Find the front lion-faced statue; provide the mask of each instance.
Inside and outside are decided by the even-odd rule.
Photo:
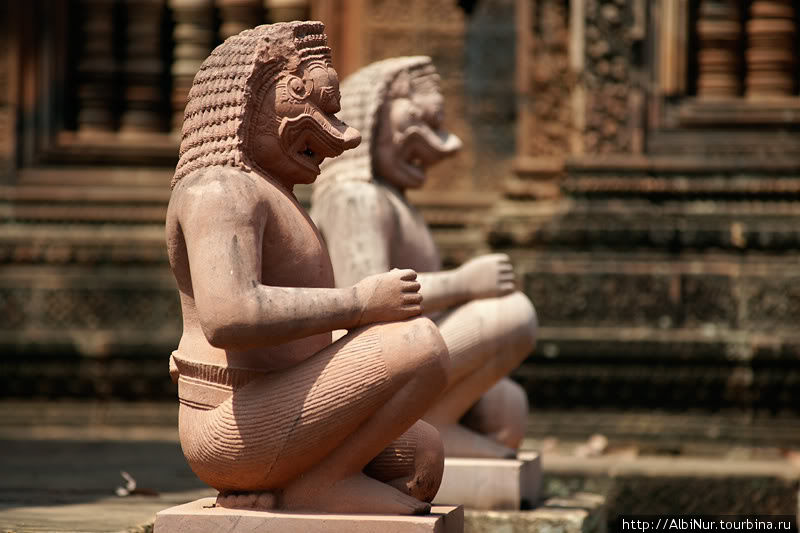
[[[420,420],[446,383],[449,360],[444,343],[433,321],[419,316],[421,299],[415,271],[407,269],[379,273],[344,288],[335,288],[330,257],[317,229],[292,192],[295,184],[314,182],[322,162],[358,145],[359,133],[334,116],[340,106],[339,87],[321,22],[297,22],[256,27],[228,39],[202,64],[190,93],[166,226],[170,263],[180,291],[184,330],[180,343],[170,358],[170,373],[178,383],[180,440],[185,457],[196,475],[220,492],[218,505],[247,508],[408,514],[426,512],[442,478],[443,461],[441,438],[432,426]],[[332,330],[347,330],[347,334],[333,343]]]

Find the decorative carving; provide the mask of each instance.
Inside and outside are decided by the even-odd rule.
[[[473,258],[455,270],[443,270],[439,254],[427,225],[406,198],[406,190],[420,188],[425,183],[428,168],[462,148],[458,138],[443,128],[444,106],[438,76],[429,56],[394,58],[373,63],[349,77],[342,86],[342,117],[364,132],[363,145],[326,164],[312,197],[313,215],[326,240],[340,287],[393,268],[413,268],[419,271],[425,311],[433,315],[451,356],[452,376],[443,396],[424,418],[435,425],[443,437],[445,453],[452,456],[505,457],[522,442],[527,404],[524,394],[506,377],[533,349],[536,327],[535,311],[526,296],[514,290],[512,267],[506,254],[493,254]]]
[[[751,4],[750,11],[751,16],[747,23],[748,47],[746,52],[747,72],[746,82],[748,98],[758,99],[787,96],[793,94],[795,78],[795,14],[792,0],[756,0]]]
[[[577,199],[572,202],[568,212],[513,219],[506,217],[493,229],[490,239],[495,248],[504,246],[581,249],[590,246],[620,249],[629,249],[634,247],[705,250],[711,249],[735,251],[750,248],[780,252],[800,249],[800,228],[793,221],[800,218],[800,205],[788,202],[783,205],[752,199],[746,202],[716,200],[716,210],[707,211],[707,202],[689,196],[680,201],[654,205],[639,199],[630,199],[625,207],[621,208],[618,200]],[[642,179],[632,184],[620,184],[620,189],[632,194],[646,181]],[[592,192],[604,195],[610,192],[610,187]],[[662,178],[667,183],[685,178]],[[664,194],[674,196],[677,192],[664,190]],[[582,189],[582,194],[592,194],[586,189]],[[725,180],[719,181],[721,191]],[[651,181],[649,194],[653,194]]]
[[[523,112],[527,114],[525,134],[520,140],[525,145],[519,147],[519,152],[528,156],[564,156],[570,152],[569,142],[572,131],[572,109],[568,95],[572,92],[575,80],[570,68],[568,53],[569,40],[567,3],[563,0],[540,0],[534,3],[536,10],[531,17],[533,25],[531,29],[532,51],[526,63],[528,67],[528,91],[524,97]]]
[[[800,312],[800,286],[798,276],[792,275],[790,269],[786,269],[786,275],[778,275],[759,277],[750,275],[741,280],[743,297],[745,301],[746,315],[743,321],[745,327],[764,332],[772,332],[779,330],[793,329],[797,326],[795,318]]]
[[[165,130],[163,82],[164,65],[161,55],[161,34],[164,11],[164,0],[125,0],[126,23],[125,58],[123,67],[125,84],[124,99],[124,109],[121,119],[120,130],[127,132],[157,132]]]
[[[697,62],[698,68],[697,95],[702,98],[737,97],[740,93],[740,41],[742,36],[738,0],[701,0],[696,26],[699,46]]]
[[[359,145],[359,133],[334,116],[340,109],[338,80],[321,22],[294,22],[260,26],[229,38],[205,60],[193,83],[185,115],[182,141],[167,218],[167,241],[171,265],[181,294],[184,328],[180,346],[171,356],[170,373],[179,383],[181,448],[196,475],[220,491],[217,504],[224,507],[307,509],[318,511],[413,514],[426,512],[441,480],[444,459],[439,436],[431,426],[419,420],[445,386],[447,350],[435,325],[421,314],[419,287],[413,270],[395,270],[372,276],[346,289],[334,288],[333,270],[321,236],[293,194],[295,184],[314,182],[321,162]],[[381,453],[401,437],[409,454]],[[334,344],[331,331],[339,329],[349,331]]]
[[[592,274],[585,272],[566,273],[551,272],[546,268],[525,275],[525,291],[540,305],[542,323],[554,326],[592,324],[596,326],[612,325],[619,326],[642,326],[646,325],[658,327],[665,322],[673,326],[677,321],[676,310],[671,302],[669,277],[650,274],[635,275],[628,273],[599,272]]]
[[[619,2],[615,0],[586,0],[584,17],[585,23],[585,67],[583,78],[586,94],[586,128],[584,136],[584,149],[586,153],[600,154],[629,152],[633,149],[634,132],[629,121],[635,120],[641,111],[637,80],[634,74],[633,55],[634,35],[631,30],[635,27],[634,22],[633,2]]]

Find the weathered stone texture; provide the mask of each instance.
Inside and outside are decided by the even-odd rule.
[[[601,154],[630,152],[633,147],[633,129],[629,123],[632,114],[641,113],[635,104],[638,93],[634,59],[634,41],[631,29],[634,25],[633,1],[621,2],[614,0],[588,0],[585,4],[585,68],[582,81],[586,90],[587,105],[586,110],[586,129],[584,135],[584,152]]]
[[[529,91],[520,98],[521,111],[528,115],[527,125],[518,152],[531,156],[562,156],[570,152],[569,138],[573,130],[573,112],[569,97],[576,84],[576,77],[569,64],[569,14],[568,3],[564,0],[543,0],[532,3],[531,15],[529,68],[526,74]]]
[[[600,495],[578,492],[544,500],[536,509],[525,511],[475,511],[465,510],[464,533],[488,533],[500,531],[507,533],[531,533],[545,531],[556,533],[603,533],[607,531],[605,499]]]
[[[469,15],[464,44],[465,50],[464,80],[465,87],[464,112],[468,122],[467,126],[473,138],[473,148],[476,152],[474,164],[471,170],[471,182],[476,189],[500,190],[501,177],[510,173],[510,165],[515,152],[515,130],[517,117],[516,96],[513,83],[515,72],[515,56],[513,52],[516,39],[514,24],[515,4],[514,0],[484,0],[478,3]],[[448,120],[457,117],[448,114]]]
[[[723,461],[716,459],[646,458],[629,460],[610,457],[591,459],[577,459],[573,457],[553,457],[545,471],[545,491],[549,494],[569,494],[577,490],[589,490],[605,495],[607,500],[609,528],[613,530],[618,515],[644,514],[763,515],[796,515],[798,501],[798,477],[782,462],[754,461]]]

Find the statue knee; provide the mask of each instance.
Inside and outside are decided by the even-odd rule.
[[[437,390],[442,390],[446,386],[450,363],[448,350],[436,324],[428,318],[420,317],[408,322],[409,331],[408,336],[409,345],[414,347],[413,361],[416,371],[416,375],[423,378],[427,386],[433,387]]]
[[[524,350],[526,356],[532,352],[535,347],[538,331],[538,320],[535,308],[529,298],[523,293],[518,291],[511,295],[515,312],[516,322],[516,326],[515,331],[520,350]]]
[[[437,493],[442,480],[444,465],[444,449],[440,434],[433,426],[424,421],[420,420],[411,428],[415,432],[416,442],[414,465],[414,472],[407,484],[408,494],[422,501],[431,502]]]
[[[518,449],[525,435],[528,413],[528,402],[526,392],[520,385],[508,378],[504,378],[487,391],[481,398],[461,419],[461,423],[477,432],[488,435],[497,442],[509,448]]]
[[[498,433],[498,440],[506,446],[514,449],[518,449],[524,439],[529,409],[527,394],[523,387],[510,379],[503,380],[504,392],[506,399],[506,418],[504,428]]]

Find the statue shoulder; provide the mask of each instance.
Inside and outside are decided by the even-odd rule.
[[[314,206],[327,209],[342,206],[346,206],[351,209],[359,210],[366,208],[374,209],[375,206],[390,208],[389,191],[379,183],[353,180],[332,184],[318,191],[314,196]]]
[[[372,226],[390,227],[395,224],[397,216],[387,190],[381,185],[373,182],[359,181],[354,180],[334,184],[316,192],[312,200],[311,216],[314,221],[324,232],[334,227],[339,227],[347,221],[355,221]]]
[[[253,212],[263,209],[263,204],[268,200],[263,183],[254,175],[238,168],[217,166],[200,169],[186,176],[176,184],[171,194],[168,217],[173,216],[181,220],[199,217],[210,219],[224,215],[236,213],[249,217]]]

